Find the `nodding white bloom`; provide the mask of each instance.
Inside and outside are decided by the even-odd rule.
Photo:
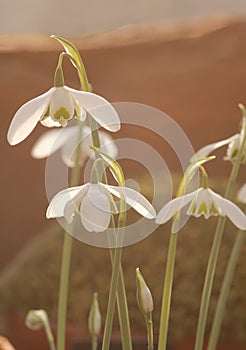
[[[62,159],[67,166],[71,167],[75,167],[76,149],[80,144],[80,166],[82,166],[86,158],[94,154],[94,152],[88,147],[93,144],[91,133],[91,129],[87,126],[84,126],[82,132],[80,140],[78,139],[79,127],[77,124],[76,126],[70,127],[60,130],[50,130],[43,134],[37,141],[32,149],[32,156],[37,159],[39,159],[47,157],[54,153],[59,149],[61,149],[61,153]],[[99,135],[101,146],[101,150],[107,154],[114,159],[117,157],[117,148],[112,138],[107,134],[103,132],[99,131]]]
[[[162,224],[166,222],[177,213],[184,207],[190,203],[186,214],[198,217],[202,215],[207,219],[211,216],[221,215],[219,216],[227,216],[239,229],[246,230],[246,216],[235,204],[219,195],[208,188],[200,188],[193,192],[176,198],[167,203],[160,211],[156,217],[156,221],[158,224]]]
[[[46,213],[46,218],[63,217],[70,223],[71,223],[75,214],[79,213],[83,226],[89,231],[102,232],[108,227],[110,220],[112,214],[117,214],[118,210],[112,196],[112,195],[123,200],[140,214],[148,219],[153,219],[156,215],[155,210],[146,198],[136,191],[130,188],[125,187],[105,185],[99,182],[95,184],[91,183],[83,184],[85,185],[70,188],[63,190],[54,196],[50,203]]]
[[[46,127],[65,127],[69,121],[73,118],[84,120],[87,112],[94,118],[99,125],[108,130],[115,132],[120,129],[120,121],[117,113],[110,103],[102,97],[93,93],[83,91],[79,91],[66,86],[62,86],[58,87],[53,87],[43,94],[25,103],[16,113],[10,125],[7,136],[9,144],[13,145],[17,144],[24,140],[33,130],[39,121]]]
[[[246,182],[240,189],[237,195],[237,200],[242,203],[246,204]]]
[[[228,144],[226,156],[224,158],[225,160],[234,161],[237,156],[239,148],[240,148],[242,144],[243,139],[242,134],[237,134],[230,137],[224,140],[207,145],[203,147],[195,153],[195,155],[191,158],[191,162],[196,161],[194,160],[205,158],[215,150]],[[246,163],[246,148],[245,146],[242,158],[242,163]]]

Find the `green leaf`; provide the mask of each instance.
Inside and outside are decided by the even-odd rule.
[[[88,81],[84,65],[78,50],[73,44],[64,38],[55,35],[51,35],[51,38],[55,39],[62,45],[69,57],[71,62],[76,69],[77,69],[81,85],[83,89],[83,90],[88,91],[90,90]]]
[[[98,148],[93,146],[90,146],[91,149],[97,154],[99,154],[104,162],[109,168],[114,178],[120,186],[124,186],[125,182],[124,174],[122,169],[118,162],[103,152]]]

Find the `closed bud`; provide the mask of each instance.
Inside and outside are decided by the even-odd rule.
[[[98,297],[97,293],[94,293],[92,302],[89,314],[88,322],[88,326],[90,334],[93,336],[98,336],[100,332],[101,328],[101,316],[99,308]]]
[[[136,293],[137,298],[137,302],[140,309],[144,316],[149,318],[153,310],[153,301],[151,293],[138,267],[136,270],[137,295]]]
[[[32,330],[38,330],[44,327],[47,322],[48,324],[48,317],[46,311],[42,310],[30,310],[27,315],[26,318],[25,323],[28,328]]]

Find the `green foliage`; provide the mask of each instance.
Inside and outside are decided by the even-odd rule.
[[[57,224],[52,224],[48,232],[39,234],[5,270],[0,277],[0,303],[1,313],[10,309],[25,313],[30,309],[41,308],[47,310],[51,320],[56,321],[56,313],[63,234]],[[188,337],[195,334],[201,295],[208,257],[215,229],[217,218],[204,219],[190,218],[185,227],[179,232],[172,302],[171,309],[170,337],[176,339]],[[153,321],[156,335],[160,315],[161,299],[171,222],[160,227],[146,239],[132,246],[124,248],[122,262],[126,284],[127,295],[129,303],[131,327],[136,335],[145,332],[141,314],[137,306],[136,297],[135,272],[136,267],[140,267],[147,283],[152,292],[154,302]],[[89,246],[75,240],[72,261],[68,320],[80,325],[85,331],[87,327],[87,320],[92,296],[94,292],[98,292],[101,313],[104,321],[106,312],[109,284],[111,273],[111,264],[108,250]],[[230,293],[222,329],[222,339],[246,339],[245,328],[245,317],[246,301],[245,297],[246,281],[246,262],[243,258],[245,251],[244,245]],[[236,230],[233,225],[227,222],[225,233],[222,244],[209,313],[209,328],[226,264],[235,238]],[[213,189],[223,194],[225,182],[220,180],[211,183]],[[151,191],[147,184],[143,183],[140,187],[144,189],[145,194],[150,198]],[[134,221],[137,217],[131,217],[130,221]],[[118,329],[117,321],[114,327]]]

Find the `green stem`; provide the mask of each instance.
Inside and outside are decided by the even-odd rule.
[[[224,230],[226,219],[227,218],[219,216],[217,225],[212,246],[208,263],[206,275],[202,295],[199,316],[197,329],[195,346],[195,350],[201,350],[203,346],[207,317],[212,288],[219,251]],[[225,194],[225,198],[230,199],[231,197],[240,166],[243,154],[245,143],[246,138],[244,137],[236,159],[233,165],[232,169],[226,190]]]
[[[216,309],[215,315],[213,321],[212,328],[209,340],[208,346],[208,350],[216,350],[219,336],[223,317],[227,299],[231,285],[236,266],[239,258],[241,248],[245,239],[245,231],[239,230],[230,256],[225,275],[223,281],[221,290]]]
[[[123,272],[122,267],[120,262],[119,279],[117,289],[117,302],[119,319],[121,331],[123,350],[132,350],[132,343],[130,327],[129,317],[125,287]],[[92,133],[93,145],[98,148],[100,148],[100,141],[96,121],[91,117],[89,117],[90,126]],[[113,249],[110,249],[110,253],[112,266],[114,266],[114,253]],[[102,179],[104,183],[107,183],[107,178],[105,172]],[[111,227],[115,229],[115,224],[112,216],[111,223]]]
[[[65,350],[66,320],[67,311],[68,293],[69,278],[71,258],[73,238],[68,232],[64,231],[64,238],[63,245],[62,258],[60,278],[59,295],[58,302],[58,313],[57,336],[57,350]],[[76,186],[79,181],[80,169],[79,165],[80,153],[80,147],[78,147],[76,153],[75,166],[72,171],[71,180],[71,186]],[[82,140],[81,139],[82,131],[83,127],[82,123],[79,124],[78,141]]]
[[[167,338],[169,319],[171,299],[173,281],[174,271],[175,260],[177,240],[177,233],[172,233],[170,237],[167,262],[166,269],[164,285],[163,291],[162,304],[161,314],[160,327],[159,335],[158,350],[165,350],[167,345]]]
[[[115,305],[117,294],[119,277],[121,264],[122,248],[122,244],[123,240],[126,217],[125,204],[124,199],[120,199],[120,212],[118,220],[117,241],[117,248],[115,248],[113,256],[113,267],[111,281],[110,285],[109,298],[106,317],[104,335],[103,339],[102,350],[109,350],[111,336],[113,323]]]
[[[50,328],[49,322],[45,322],[44,325],[45,330],[47,338],[49,344],[50,350],[56,350],[54,339]]]
[[[97,336],[92,336],[91,339],[91,349],[93,350],[97,350],[98,338]]]
[[[153,340],[153,326],[152,317],[151,315],[149,319],[146,318],[147,337],[148,343],[148,350],[152,350],[154,349]]]

